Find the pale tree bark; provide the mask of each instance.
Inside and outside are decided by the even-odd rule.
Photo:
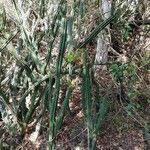
[[[106,63],[108,59],[108,47],[109,49],[108,44],[109,40],[106,32],[104,31],[102,31],[99,35],[97,40],[96,55],[95,60],[95,64],[97,64]],[[110,17],[111,13],[111,1],[107,0],[101,0],[100,3],[100,13],[102,14],[103,18],[103,20],[108,19],[106,18]],[[98,65],[97,67],[97,65],[95,67],[97,68],[104,69],[107,67],[103,65],[102,66]]]

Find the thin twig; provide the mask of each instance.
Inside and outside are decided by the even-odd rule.
[[[7,46],[17,35],[20,31],[18,31],[6,41],[5,44],[2,45],[2,47],[0,47],[0,52],[2,52]]]

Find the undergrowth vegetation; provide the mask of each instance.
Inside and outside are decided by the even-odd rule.
[[[64,120],[67,115],[75,115],[70,106],[71,98],[75,90],[79,89],[80,105],[87,136],[87,143],[86,147],[90,150],[96,149],[97,136],[107,116],[108,111],[112,106],[112,100],[119,102],[120,107],[131,117],[137,120],[137,121],[144,130],[147,143],[150,143],[149,122],[138,115],[137,111],[140,110],[144,111],[145,107],[150,105],[149,81],[150,51],[150,39],[149,35],[150,23],[148,11],[149,9],[149,3],[144,1],[140,1],[136,4],[130,4],[126,1],[117,1],[111,11],[111,15],[108,19],[103,19],[102,15],[99,11],[99,1],[86,1],[80,0],[76,1],[64,0],[56,1],[52,2],[47,0],[29,1],[14,0],[5,2],[5,1],[0,2],[1,6],[0,15],[0,107],[1,117],[4,123],[4,129],[14,134],[19,134],[24,138],[27,134],[28,130],[31,126],[35,126],[37,135],[34,136],[37,138],[43,125],[47,122],[46,127],[47,134],[46,136],[49,150],[57,148],[57,136],[63,125]],[[98,64],[95,61],[95,42],[98,35],[104,30],[108,33],[109,43],[108,61],[106,63]],[[105,65],[107,69],[106,70],[98,69],[98,67]],[[107,70],[107,77],[101,78]],[[113,121],[117,124],[118,120],[116,117]],[[107,82],[106,85],[103,86],[103,82]]]

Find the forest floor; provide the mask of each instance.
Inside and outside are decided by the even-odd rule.
[[[147,122],[150,120],[150,105],[147,105],[142,108],[136,110],[135,112],[125,111],[124,106],[120,106],[119,102],[115,100],[111,100],[110,105],[97,138],[97,149],[100,150],[149,150],[148,144],[146,138],[143,124],[142,123],[142,119]],[[87,150],[87,131],[84,124],[83,116],[80,104],[80,94],[76,90],[70,102],[70,107],[72,107],[72,115],[68,114],[65,118],[62,127],[57,135],[56,140],[56,145],[55,149],[57,150],[61,149],[66,150]],[[36,139],[34,142],[31,142],[34,137],[35,129],[38,126],[29,125],[26,132],[23,137],[17,132],[13,134],[6,130],[2,121],[0,123],[0,135],[1,143],[5,149],[20,150],[46,150],[48,145],[47,138],[48,140],[48,118],[46,114],[44,119],[42,119],[40,130]]]

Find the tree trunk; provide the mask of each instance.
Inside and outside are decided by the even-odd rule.
[[[103,64],[107,62],[108,56],[108,40],[110,39],[108,39],[106,31],[102,31],[99,35],[97,41],[96,55],[95,60],[95,64],[99,64],[103,63]],[[108,0],[101,0],[100,3],[100,13],[102,14],[103,18],[103,20],[108,19],[106,18],[110,17],[111,11],[111,2]],[[98,68],[96,65],[96,68],[104,69],[107,67],[104,65],[98,65]]]

